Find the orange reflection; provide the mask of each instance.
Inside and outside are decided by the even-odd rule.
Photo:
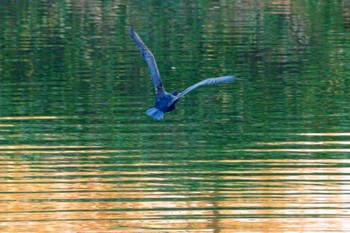
[[[264,163],[264,168],[249,167],[242,170],[220,170],[216,171],[200,170],[178,170],[170,173],[165,168],[175,164],[165,161],[146,162],[140,161],[134,164],[115,164],[112,170],[101,169],[112,164],[81,163],[78,157],[57,156],[60,160],[69,162],[68,167],[76,167],[75,171],[59,170],[66,164],[57,164],[57,158],[48,156],[46,161],[38,161],[32,164],[27,161],[9,161],[1,164],[0,183],[0,227],[6,227],[6,232],[17,232],[24,229],[28,232],[58,232],[62,229],[67,232],[153,232],[165,232],[170,229],[179,232],[215,232],[218,228],[222,232],[246,232],[247,230],[255,232],[292,232],[303,231],[310,232],[318,229],[349,230],[350,226],[342,217],[350,215],[350,200],[349,196],[350,182],[349,168],[333,166],[331,164],[349,163],[349,160],[266,160],[246,160],[188,161],[188,165],[210,162],[235,167],[240,163]],[[180,188],[184,181],[204,186],[196,189]],[[141,170],[144,166],[153,167],[153,171]],[[305,165],[298,168],[289,168],[288,165]],[[0,161],[5,161],[8,156],[0,156]],[[129,165],[133,170],[124,170]],[[121,165],[124,169],[117,169]],[[317,164],[320,166],[308,166]]]

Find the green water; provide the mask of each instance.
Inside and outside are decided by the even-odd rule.
[[[0,231],[5,232],[313,232],[349,232],[350,198],[350,6],[347,1],[53,1],[10,1],[1,2],[0,14]],[[154,104],[154,89],[145,63],[128,33],[131,24],[154,54],[166,89],[181,91],[204,78],[228,75],[238,75],[234,83],[198,88],[179,102],[175,111],[166,114],[164,120],[156,121],[148,117],[144,112]]]

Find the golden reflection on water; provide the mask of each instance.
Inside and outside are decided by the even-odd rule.
[[[336,230],[350,229],[350,225],[343,221],[343,217],[350,216],[350,177],[349,168],[332,166],[341,162],[335,159],[317,160],[318,167],[310,167],[316,161],[312,160],[189,160],[188,164],[212,163],[235,166],[240,163],[265,164],[266,168],[256,169],[208,171],[204,170],[170,172],[163,168],[177,165],[173,162],[161,161],[148,162],[142,161],[131,164],[113,164],[113,170],[104,170],[109,164],[81,163],[81,157],[52,156],[50,153],[44,160],[31,163],[27,161],[15,160],[6,155],[0,156],[0,184],[0,228],[9,232],[27,231],[42,232],[59,232],[61,228],[69,232],[141,232],[167,232],[167,229],[178,229],[178,232],[215,232],[214,228],[222,232],[245,232],[275,232],[316,231],[320,228]],[[176,189],[176,180],[193,180],[212,188],[200,190]],[[132,167],[153,167],[154,171],[140,170],[119,170],[118,167],[124,165]],[[105,150],[90,147],[96,153],[89,159],[103,159]],[[15,148],[44,149],[44,146],[34,146],[23,145]],[[80,156],[80,149],[89,150],[83,146],[74,146]],[[75,167],[77,171],[66,171],[60,167],[68,168]],[[304,167],[294,168],[281,166],[304,165]],[[215,182],[221,183],[223,187],[215,187]],[[57,146],[58,150],[67,147]],[[349,163],[350,160],[345,160],[341,163]],[[88,158],[91,154],[84,152]],[[13,149],[6,146],[2,149]],[[52,145],[51,150],[56,149]]]
[[[123,150],[109,149],[96,145],[66,145],[67,135],[48,132],[43,137],[51,144],[26,144],[0,145],[0,231],[13,232],[80,232],[165,232],[173,230],[181,232],[292,232],[326,230],[341,231],[350,230],[350,225],[343,220],[350,215],[350,163],[350,159],[314,159],[306,157],[303,153],[326,152],[338,153],[349,152],[350,140],[322,140],[276,141],[254,143],[253,147],[245,149],[229,149],[224,152],[232,154],[229,159],[222,158],[174,160],[160,159],[149,160],[137,150]],[[238,159],[240,153],[250,153],[255,156],[265,153],[280,154],[278,153],[300,153],[300,157],[293,159]],[[2,117],[0,120],[23,120],[52,120],[62,118],[53,116],[36,116],[34,117]],[[325,134],[300,134],[299,137],[322,136],[339,136],[339,134],[329,133]],[[2,129],[11,131],[17,124],[1,124]]]

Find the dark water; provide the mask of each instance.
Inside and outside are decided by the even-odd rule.
[[[79,1],[13,1],[2,1],[0,8],[0,224],[0,232],[350,232],[350,6],[348,1]],[[128,34],[129,25],[134,26],[156,57],[167,90],[181,90],[205,78],[233,74],[239,79],[231,84],[198,88],[180,101],[176,110],[166,115],[164,121],[155,121],[145,115],[145,110],[153,106],[153,89],[146,65]]]

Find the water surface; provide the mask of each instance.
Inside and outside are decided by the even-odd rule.
[[[0,87],[0,230],[6,232],[278,232],[349,232],[350,174],[350,98],[349,94],[350,60],[350,5],[345,1],[272,1],[200,1],[87,1],[10,1],[0,7]],[[181,91],[204,78],[233,74],[238,76],[237,82],[227,85],[202,87],[192,92],[179,102],[176,110],[166,115],[163,121],[155,121],[145,115],[145,110],[153,106],[153,89],[146,65],[128,34],[130,24],[134,27],[155,55],[166,89]]]

